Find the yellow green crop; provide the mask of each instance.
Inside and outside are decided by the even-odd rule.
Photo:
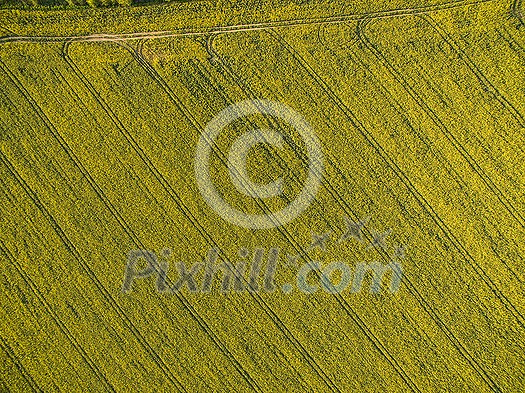
[[[521,1],[390,0],[372,2],[318,1],[185,2],[136,7],[0,10],[0,391],[130,392],[523,392],[525,387],[525,175],[525,26]],[[272,214],[291,205],[310,180],[320,183],[303,194],[308,204],[288,221],[277,222]],[[199,174],[199,164],[208,165],[213,198],[208,198]],[[228,120],[212,143],[203,136],[221,119]],[[210,143],[208,162],[196,153],[202,143]],[[256,215],[273,216],[264,228],[258,227]],[[264,105],[282,109],[283,117],[264,112]],[[240,102],[251,103],[252,113],[238,113]],[[248,221],[233,220],[232,211],[241,212]],[[344,290],[336,291],[328,284],[346,282]],[[245,169],[250,178],[236,183]],[[268,195],[253,198],[254,188]],[[247,140],[247,149],[231,153]]]

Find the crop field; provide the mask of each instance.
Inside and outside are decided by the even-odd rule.
[[[265,2],[246,0],[226,3],[208,1],[111,8],[1,9],[0,19],[0,392],[461,392],[525,392],[525,23],[521,1],[405,0],[348,3],[342,0]],[[304,197],[309,202],[296,216],[276,214]],[[346,290],[333,290],[345,282],[345,272],[351,273]],[[382,276],[371,266],[393,267]],[[205,133],[224,120],[218,135]],[[245,163],[232,172],[232,164]]]

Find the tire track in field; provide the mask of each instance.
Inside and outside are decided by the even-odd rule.
[[[182,200],[163,176],[153,164],[129,132],[108,105],[103,100],[91,84],[70,58],[71,67],[100,105],[104,109],[119,131],[142,159],[146,166],[175,202],[179,209],[198,231],[201,236],[206,238],[205,229],[201,226],[188,208],[183,204]],[[222,351],[224,355],[230,359],[237,370],[247,381],[253,390],[258,391],[262,390],[257,384],[242,367],[241,363],[231,354],[224,343],[216,336],[203,319],[194,309],[182,293],[176,292],[175,295],[185,306],[190,308],[202,323],[201,328],[207,333],[214,344]],[[142,244],[135,242],[136,246],[143,249],[145,248]],[[166,281],[170,284],[174,283],[166,276]],[[69,57],[66,49],[63,55]],[[218,245],[214,243],[217,249],[219,249]]]
[[[397,82],[401,84],[406,91],[427,114],[442,131],[446,137],[450,133],[430,108],[426,109],[427,105],[415,91],[403,78],[400,72],[397,71],[363,34],[362,29],[358,29],[358,34],[363,37],[362,41],[365,45],[388,70]],[[518,211],[512,205],[508,206],[505,202],[501,200],[500,195],[504,195],[498,189],[499,193],[491,190],[502,204],[507,208],[506,210],[521,224],[520,218],[522,218]],[[493,184],[489,177],[487,175],[483,176],[484,172],[480,167],[480,173],[476,168],[480,166],[473,160],[474,164],[469,163],[469,158],[473,158],[467,153],[468,157],[465,157],[466,160],[478,175],[484,180],[488,178],[489,182]],[[461,149],[464,150],[460,143],[452,136],[453,140],[457,143],[451,142],[461,154]],[[480,268],[484,275],[487,274]],[[490,185],[484,182],[490,189]],[[515,211],[518,217],[512,213]]]
[[[315,360],[289,330],[284,323],[279,317],[257,292],[250,291],[249,294],[264,311],[290,342],[305,359],[315,372],[332,391],[340,392],[339,388],[333,382]],[[155,82],[159,85],[181,113],[185,116],[190,123],[199,133],[204,129],[179,99],[165,80],[151,65],[138,50],[131,49],[131,53],[137,62]],[[214,240],[210,237],[208,233],[204,230],[205,235],[201,232],[207,242],[213,245],[223,260],[229,260]],[[213,141],[208,141],[216,147],[216,152],[222,154],[221,160],[225,163],[226,158],[217,147]],[[259,206],[263,207],[268,211],[267,205],[262,201],[258,201]],[[249,281],[243,276],[242,281],[249,287]],[[200,225],[196,219],[194,225]],[[280,232],[283,229],[278,227]]]
[[[422,306],[424,310],[428,313],[445,335],[453,344],[460,353],[469,363],[474,370],[482,377],[481,373],[487,374],[486,373],[485,369],[478,364],[473,357],[438,315],[432,306],[430,306],[417,290],[410,280],[406,279],[414,291],[414,294]],[[353,51],[353,59],[354,63],[359,64],[363,69],[367,70],[374,79],[384,94],[392,104],[398,115],[402,117],[405,122],[415,134],[419,136],[426,146],[430,146],[427,138],[423,139],[423,135],[417,132],[410,124],[407,117],[403,112],[401,104],[397,101],[387,89],[386,87],[381,84],[374,74],[369,71],[362,60]],[[448,165],[448,161],[443,159],[440,155],[438,158],[443,166],[450,167],[450,171],[447,167],[448,172],[454,172],[459,180],[461,180],[452,166]],[[522,280],[516,276],[516,274],[503,260],[497,252],[496,254],[505,267],[514,274],[515,278],[521,282]],[[457,277],[461,280],[461,276]]]
[[[145,339],[126,314],[115,301],[111,294],[102,284],[65,233],[52,216],[33,191],[16,171],[13,166],[8,167],[12,173],[31,199],[51,225],[66,247],[67,250],[71,252],[88,276],[96,286],[106,301],[117,314],[139,342],[150,355],[169,380],[181,391],[186,391],[177,379],[158,355]],[[80,163],[78,159],[39,106],[22,84],[8,69],[1,59],[0,62],[0,67],[9,77],[40,119],[51,132],[60,145],[90,183],[99,197],[104,201],[108,202],[101,190],[94,182],[90,175]],[[6,157],[2,155],[5,160]]]
[[[452,36],[433,19],[431,15],[420,14],[415,16],[422,19],[436,31],[446,43],[455,50],[461,60],[462,59],[470,70],[476,77],[482,86],[490,88],[489,92],[493,94],[497,101],[510,112],[521,128],[525,128],[525,120],[523,116],[507,98],[492,84],[475,63],[470,58],[457,42],[453,38]]]
[[[90,358],[75,338],[73,334],[68,330],[66,325],[62,321],[59,316],[55,313],[43,294],[39,291],[38,287],[24,270],[18,262],[16,258],[9,250],[2,240],[0,240],[0,249],[5,256],[15,268],[26,284],[31,292],[38,300],[48,314],[73,347],[80,355],[89,368],[105,386],[108,391],[115,392],[114,388],[97,366]],[[7,159],[0,151],[0,159],[10,172],[11,173],[11,169],[6,165],[13,166],[10,162],[7,164]]]
[[[429,139],[423,134],[415,130],[412,126],[408,118],[404,113],[402,106],[397,100],[389,91],[369,69],[356,53],[352,52],[353,56],[352,61],[360,66],[364,70],[368,72],[372,77],[385,96],[388,96],[388,101],[392,103],[392,106],[398,114],[408,126],[413,133],[417,135],[420,140],[430,149],[431,143]],[[442,154],[438,151],[432,152],[444,168],[446,168],[448,173],[456,179],[462,188],[467,189],[467,185],[463,179],[456,170]],[[500,261],[514,277],[518,282],[523,282],[523,278],[518,276],[514,269],[510,266],[507,263],[495,249],[494,252]],[[347,50],[351,51],[351,47],[348,45]]]
[[[362,22],[358,29],[358,34],[361,41],[367,48],[389,72],[396,81],[401,85],[414,101],[430,118],[456,150],[464,159],[487,187],[491,191],[510,214],[520,225],[525,226],[525,220],[519,212],[485,173],[479,165],[439,118],[435,112],[405,79],[401,73],[386,59],[385,55],[375,48],[371,41],[365,36],[364,29],[369,22],[369,20]]]
[[[524,317],[515,307],[501,292],[494,283],[457,239],[450,230],[438,216],[435,212],[437,218],[442,224],[446,235],[450,238],[457,249],[475,266],[478,273],[483,280],[501,299],[506,308],[514,315],[522,328],[525,328]],[[371,43],[367,43],[363,38],[363,42],[367,47],[381,62],[390,72],[397,82],[400,83],[411,96],[428,114],[435,122],[438,127],[444,127],[443,123],[437,118],[430,108],[428,113],[426,109],[428,107],[417,94],[406,82],[400,74],[385,60],[383,61],[384,56],[376,50]],[[513,210],[502,201],[500,200],[504,205],[512,216],[521,224],[520,220],[521,216],[517,216],[513,214]],[[473,168],[483,180],[485,178],[477,171],[475,165]],[[448,133],[442,128],[444,134],[449,138]],[[461,148],[456,147],[461,153],[462,145]],[[360,36],[363,33],[359,32]],[[471,166],[474,165],[469,162]]]
[[[470,364],[473,370],[483,378],[483,375],[480,374],[480,370],[475,368],[480,366],[472,363],[473,357],[470,355],[459,341],[446,326],[432,308],[428,304],[410,281],[410,285],[409,290],[419,302],[422,307],[436,323],[438,326],[448,338],[456,348],[465,358]],[[336,202],[341,206],[340,201],[341,197],[335,197],[334,192],[338,195],[337,191],[333,189],[329,184],[324,184],[325,187],[330,193]],[[340,170],[333,162],[330,156],[325,156],[334,168],[344,177]],[[382,259],[388,262],[389,261],[388,256]],[[346,207],[342,206],[344,211],[348,213]],[[222,63],[227,69],[228,65],[223,62]],[[232,76],[231,79],[235,80],[239,79]],[[216,52],[214,52],[216,57],[220,58]],[[252,99],[256,96],[251,93]],[[246,93],[250,93],[249,87]],[[226,72],[232,73],[232,70]],[[355,214],[353,211],[351,215]]]
[[[357,14],[349,14],[338,16],[330,16],[314,18],[301,18],[268,22],[261,22],[246,24],[228,25],[204,28],[189,28],[170,31],[161,31],[117,34],[94,34],[79,36],[12,36],[0,38],[0,44],[10,42],[38,42],[42,43],[51,42],[81,41],[85,42],[118,41],[189,36],[200,36],[209,34],[261,30],[280,27],[290,27],[304,25],[327,24],[346,22],[354,20],[359,20],[366,17],[373,18],[387,18],[395,16],[413,15],[415,14],[449,9],[453,8],[490,2],[495,0],[455,0],[447,3],[426,6],[407,8],[402,8],[380,11]]]
[[[341,306],[353,320],[372,343],[398,373],[407,385],[414,391],[420,391],[412,381],[408,382],[405,378],[408,378],[404,371],[400,372],[398,367],[396,367],[397,361],[389,354],[384,353],[388,353],[383,345],[378,338],[374,336],[357,314],[348,304],[344,298],[339,294],[333,296],[335,296]],[[278,227],[279,231],[288,242],[292,245],[293,249],[303,256],[308,262],[314,262],[308,255],[305,249],[292,238],[291,234],[286,229]],[[174,94],[169,86],[160,75],[159,76],[163,81],[159,83],[165,83],[168,89]],[[336,198],[333,193],[333,188],[331,194],[334,199],[334,201],[339,202],[340,197]],[[351,215],[355,219],[357,219],[357,214],[353,211]],[[321,278],[318,272],[314,272],[317,278]],[[223,164],[226,159],[224,155],[222,155]],[[197,124],[197,129],[201,129],[204,128]],[[215,144],[219,153],[222,153]],[[371,239],[371,235],[369,232],[369,239]],[[390,262],[388,258],[384,260]],[[295,152],[300,156],[299,152]],[[155,73],[159,74],[154,69]],[[334,165],[332,161],[330,162]]]
[[[118,309],[117,314],[121,313],[128,319],[118,305],[114,301],[109,293],[101,284],[96,277],[71,241],[67,237],[53,217],[41,202],[38,197],[21,176],[17,173],[15,169],[6,157],[0,151],[0,159],[7,167],[10,172],[43,215],[44,215],[64,244],[67,250],[72,253],[94,283],[103,295],[106,301],[114,310]],[[130,320],[127,327],[131,330],[138,340],[143,340],[143,337]],[[186,391],[182,385],[181,391]],[[153,350],[146,341],[147,346]]]
[[[401,181],[414,196],[424,210],[434,219],[433,215],[429,213],[427,206],[432,209],[430,205],[423,196],[419,194],[408,178],[388,155],[381,146],[359,121],[355,116],[337,96],[318,74],[311,67],[298,52],[293,49],[285,40],[276,33],[272,32],[272,36],[287,48],[295,59],[303,66],[313,80],[315,80],[336,105],[349,119],[352,125],[359,130],[364,137],[383,159]],[[405,278],[402,283],[407,284],[409,291],[445,335],[462,355],[476,372],[493,391],[500,391],[500,389],[481,366],[479,366],[475,360],[456,337],[439,316],[419,292],[416,287],[409,279]],[[438,222],[437,224],[441,230],[445,231]],[[418,195],[414,195],[414,190]],[[343,173],[338,169],[341,174]],[[441,219],[436,215],[439,220]]]
[[[377,347],[377,343],[373,340],[378,340],[379,346],[379,352],[389,361],[392,355],[383,353],[382,350],[386,350],[379,340],[373,335],[361,320],[356,321],[353,316],[358,314],[353,310],[349,311],[347,308],[351,308],[343,297],[341,300],[344,304],[339,303],[345,311],[353,318],[355,323],[360,327],[365,335]],[[356,212],[348,205],[337,191],[330,183],[324,183],[323,186],[329,192],[333,199],[342,209],[346,214],[354,220],[358,219]],[[422,307],[435,321],[440,328],[446,326],[432,309],[427,311],[428,304],[419,293],[411,282],[409,282],[409,291],[418,301]],[[332,159],[331,155],[325,154],[325,158],[329,163],[344,180],[347,181],[346,177]],[[458,340],[454,337],[450,331],[444,331],[444,333],[455,346],[460,345],[456,348],[461,352],[462,347]],[[384,262],[390,262],[389,256],[377,247],[375,247],[380,254]],[[239,87],[244,88],[253,100],[256,97],[247,86],[241,86],[239,83]],[[364,230],[366,239],[371,241],[372,235],[366,227]],[[229,74],[232,75],[233,71],[229,70],[228,65],[222,61],[223,65]],[[294,249],[303,255],[302,251],[297,249],[294,244]],[[396,365],[391,363],[394,369],[398,372]],[[238,79],[231,75],[231,79],[238,80]],[[304,165],[308,164],[303,160]],[[220,59],[216,51],[215,54]],[[313,262],[310,258],[308,262]],[[403,378],[403,373],[399,375]],[[472,368],[476,371],[476,367]],[[466,358],[467,362],[470,359]]]
[[[221,84],[221,83],[218,79],[213,77],[211,71],[208,70],[207,67],[198,61],[193,61],[191,58],[188,63],[192,65],[193,69],[200,75],[205,78],[210,82],[209,84],[225,104],[224,108],[236,103],[227,96],[227,95],[215,87]],[[230,70],[221,59],[221,61],[223,68],[226,72],[231,84],[237,86],[243,93],[246,97],[254,100],[256,98],[251,94],[250,94],[247,88],[242,86]],[[296,172],[289,170],[291,169],[282,156],[277,154],[277,165],[283,172],[287,171],[295,181],[300,182],[300,179]],[[262,144],[260,148],[270,155],[272,155],[266,144]],[[256,128],[254,122],[247,118],[245,123],[250,125],[252,129]],[[227,159],[221,150],[221,162],[227,166]],[[302,163],[306,163],[303,156],[298,153],[294,150],[296,156],[300,159]],[[287,202],[291,202],[290,198],[287,195],[283,194],[282,199]],[[217,53],[215,51],[207,53],[216,58],[220,58]],[[271,122],[270,118],[265,114],[260,114],[269,122]],[[331,224],[323,216],[323,220],[327,225]],[[138,53],[142,53],[142,48],[141,46]],[[219,147],[214,143],[218,151],[219,151]],[[207,43],[207,45],[211,45],[211,43]],[[248,184],[244,186],[248,188]]]
[[[512,34],[504,24],[501,24],[501,26],[495,30],[499,37],[505,41],[510,49],[515,52],[521,58],[525,53],[525,48],[514,38]],[[524,155],[525,151],[520,144],[511,146],[515,149],[518,149]],[[504,134],[499,135],[507,144],[512,145],[507,139]],[[519,115],[522,116],[520,112],[516,109]],[[468,44],[465,40],[465,44],[469,45]],[[503,101],[502,105],[505,106]],[[450,33],[447,34],[450,36]],[[449,44],[451,47],[453,46]],[[516,118],[515,116],[512,117]]]
[[[83,105],[82,101],[73,88],[69,83],[66,78],[65,79],[61,73],[57,71],[59,75],[58,77],[53,70],[51,70],[57,79],[61,80],[68,86],[79,105]],[[164,310],[166,312],[175,320],[176,318],[171,309],[165,305],[166,304],[161,303]],[[132,241],[134,241],[135,246],[142,249],[145,249],[145,247],[141,242],[136,239],[132,238]],[[110,212],[111,213],[117,212],[116,214],[120,217],[121,217],[118,212],[116,208],[109,202],[110,203],[111,207],[106,206]],[[76,168],[78,169],[87,177],[82,170],[86,171],[87,172],[84,167],[80,168],[79,167],[76,163],[74,163]],[[99,188],[97,184],[96,184],[93,179],[94,184],[90,185],[93,187],[97,187]],[[158,203],[158,200],[150,193],[149,193],[157,203]],[[163,208],[164,213],[167,218],[169,215]],[[101,194],[109,201],[109,199],[104,195],[102,190],[101,189]],[[129,229],[126,224],[126,227],[123,227],[124,230]],[[97,194],[97,195],[100,199],[100,195]],[[113,217],[117,219],[118,222],[118,217]],[[203,382],[207,384],[206,380]],[[87,181],[90,181],[89,177]],[[133,233],[131,230],[129,232]],[[104,200],[101,201],[104,203]],[[79,165],[83,165],[81,164],[79,163]],[[128,236],[130,236],[129,233]],[[112,208],[113,210],[110,209]]]
[[[479,266],[468,252],[455,237],[446,225],[436,213],[428,202],[419,192],[403,172],[388,155],[380,145],[359,121],[351,111],[333,92],[330,88],[309,65],[298,53],[298,60],[313,78],[349,119],[354,126],[376,150],[378,154],[393,170],[396,175],[419,202],[424,209],[431,217],[447,238],[466,259],[470,261],[474,269],[505,307],[514,316],[522,328],[523,326],[523,317],[510,301],[504,296],[493,282]],[[485,372],[480,366],[476,371],[480,374],[487,384],[495,391],[499,391],[499,388]],[[465,352],[461,350],[462,344],[457,348],[466,355],[467,359],[472,357]],[[425,303],[423,298],[416,292],[419,296],[421,301]],[[447,327],[441,321],[437,324]],[[289,47],[293,54],[294,52],[293,48]],[[432,313],[437,316],[433,310]]]
[[[522,0],[513,0],[511,7],[511,12],[519,21],[522,26],[525,26],[525,21],[524,21],[522,5]]]
[[[15,366],[24,380],[27,382],[33,392],[43,392],[43,391],[34,380],[32,377],[18,360],[17,356],[7,343],[4,338],[0,335],[0,347]],[[5,368],[3,372],[6,373]]]
[[[195,219],[191,212],[182,202],[180,198],[147,156],[129,132],[111,109],[98,93],[93,86],[69,56],[68,51],[69,43],[66,43],[62,50],[63,57],[74,73],[81,81],[108,116],[120,132],[134,149],[148,169],[171,196],[173,195],[165,188],[168,187],[176,196],[175,203],[188,220],[193,223]],[[237,370],[254,391],[261,391],[260,387],[252,378],[211,329],[204,319],[200,316],[183,294],[176,292],[176,296],[204,332],[208,335],[210,339],[232,363]],[[93,186],[96,186],[96,192],[130,238],[137,247],[141,249],[146,248],[136,235],[129,227],[124,219],[107,198],[93,180]],[[166,277],[168,284],[173,284],[170,278]],[[199,232],[204,229],[197,226],[196,227]]]
[[[339,294],[333,294],[340,305],[351,318],[358,327],[365,335],[379,352],[390,364],[399,375],[408,387],[415,391],[420,391],[417,387],[400,366],[395,359],[386,349],[379,339],[373,334],[355,311],[350,306],[344,298]],[[350,209],[349,216],[356,220],[358,219],[358,215],[344,202],[345,207],[340,204],[343,200],[336,190],[329,184],[324,183],[323,186],[330,194],[336,203],[342,207],[344,212],[348,214]],[[311,263],[314,262],[301,245],[297,243],[286,229],[277,228],[280,232],[288,241],[292,245],[293,249],[303,256],[304,259]],[[297,150],[296,152],[298,157],[301,158],[304,165],[308,165],[303,156]],[[325,158],[328,158],[330,164],[340,172],[330,157],[325,154]],[[314,271],[315,276],[321,280],[320,272]],[[368,240],[372,239],[370,231],[366,230]],[[391,259],[382,255],[384,260],[388,263]],[[230,77],[234,80],[238,80],[234,77],[230,69]],[[245,90],[248,95],[249,91],[245,87],[240,87]],[[222,63],[227,69],[229,68],[223,61]],[[252,93],[250,98],[256,98]],[[332,228],[330,224],[327,225]],[[319,177],[321,175],[317,173]]]
[[[223,353],[231,360],[233,359],[233,365],[240,368],[239,372],[246,372],[242,369],[241,365],[229,351],[225,345],[215,336],[213,334],[210,328],[206,329],[201,326],[206,333],[211,334],[213,335],[213,337],[210,337],[212,340],[219,348],[220,349],[224,351]],[[95,96],[97,100],[102,97],[98,97],[98,94],[93,87],[91,85],[86,87],[91,90],[89,91]],[[148,166],[148,164],[146,164],[149,170],[152,172],[157,170],[154,165]],[[103,103],[99,100],[99,105],[103,106],[111,111],[111,110],[107,104]],[[195,224],[192,219],[187,217],[188,219],[197,229],[202,228]],[[167,183],[165,179],[160,179],[156,177],[158,181],[162,186],[163,184],[163,180],[166,184]],[[166,281],[171,284],[173,284],[170,279],[166,276]],[[181,207],[179,203],[176,204],[179,206],[179,210],[183,211],[184,214],[184,211],[182,207]],[[82,75],[76,75],[80,78],[85,78],[82,73]],[[136,244],[137,246],[141,246],[143,250],[144,248],[145,247],[141,244]],[[177,293],[176,292],[177,297],[182,296],[184,295]],[[246,378],[250,379],[249,374],[246,373]],[[204,323],[205,323],[203,319],[199,316],[200,320]],[[189,212],[188,208],[184,206],[184,209]],[[136,143],[136,141],[130,142],[128,139],[128,143]],[[253,386],[251,386],[253,390],[258,390]],[[187,301],[183,296],[182,298],[186,303]],[[120,122],[117,117],[113,114],[117,120],[119,122]],[[201,231],[201,236],[205,236],[204,235]],[[76,68],[77,68],[74,64],[72,65]],[[218,248],[219,248],[216,244],[214,245]],[[128,132],[128,131],[124,129],[125,132]],[[132,138],[130,134],[128,133],[130,136],[130,138]],[[79,72],[81,73],[80,69]],[[118,124],[117,127],[119,127]],[[122,127],[124,127],[123,124]],[[160,176],[162,176],[161,173]],[[177,198],[179,198],[178,195]]]
[[[451,242],[466,259],[470,261],[472,265],[477,267],[477,272],[483,280],[501,301],[508,310],[512,313],[519,323],[521,327],[525,327],[523,317],[519,311],[514,306],[502,293],[475,261],[473,257],[468,252],[457,239],[446,225],[432,208],[428,201],[420,194],[403,172],[387,154],[368,131],[362,125],[350,110],[337,96],[330,88],[304,60],[300,58],[304,66],[315,80],[319,83],[336,104],[349,118],[351,122],[370,143],[378,148],[378,152],[401,179],[405,185],[418,200],[422,201],[426,211],[431,215],[436,223]]]
[[[525,54],[525,47],[516,40],[513,35],[509,32],[507,27],[503,25],[501,27],[504,33],[499,29],[496,29],[496,31],[500,37],[506,41],[509,47],[509,48],[522,55]]]

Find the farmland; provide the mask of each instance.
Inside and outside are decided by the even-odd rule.
[[[363,392],[521,392],[525,386],[525,272],[524,263],[525,219],[524,133],[525,121],[525,25],[520,1],[428,1],[390,0],[371,3],[323,2],[193,2],[107,9],[0,9],[0,220],[1,302],[0,329],[1,391],[24,391]],[[195,157],[202,133],[212,119],[233,103],[262,99],[283,103],[301,115],[312,127],[323,150],[323,180],[312,204],[291,222],[269,229],[246,229],[225,220],[207,203],[195,178]],[[254,213],[282,210],[299,194],[308,176],[305,140],[284,120],[254,113],[227,126],[215,142],[210,175],[220,195],[237,210]],[[257,249],[280,251],[273,291],[231,291],[223,294],[218,279],[209,292],[191,291],[190,285],[171,293],[158,293],[154,277],[134,280],[132,292],[121,291],[130,250],[150,250],[170,264],[170,281],[177,281],[175,266],[205,261],[212,248],[223,261],[251,260]],[[360,262],[399,260],[404,276],[399,291],[326,293],[281,290],[283,284],[296,281],[297,263],[344,261],[353,269]],[[260,201],[238,193],[225,166],[232,142],[251,129],[276,129],[286,137],[282,148],[265,147],[250,155],[247,166],[256,183],[264,184],[282,176],[285,185],[283,194]],[[348,222],[362,224],[362,233],[345,236]],[[310,246],[316,234],[330,234],[321,247]]]

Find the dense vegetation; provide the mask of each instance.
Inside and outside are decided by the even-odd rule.
[[[525,377],[525,264],[525,178],[523,174],[525,115],[525,36],[520,0],[378,0],[374,2],[338,0],[204,0],[140,6],[90,7],[42,0],[37,8],[21,0],[1,1],[0,15],[0,392],[297,392],[523,392]],[[208,206],[199,191],[195,171],[195,152],[205,126],[232,103],[261,98],[288,105],[311,125],[322,147],[325,165],[321,188],[307,211],[285,226],[266,230],[251,230],[233,225]],[[255,113],[232,121],[213,142],[210,171],[214,186],[235,209],[252,213],[277,210],[297,196],[305,183],[308,150],[297,131],[282,119]],[[296,288],[298,268],[342,261],[356,272],[359,265],[401,259],[404,275],[400,291],[325,293],[316,270],[309,273],[308,282],[319,289],[309,296]],[[256,129],[279,131],[284,142],[280,148],[254,147],[245,166],[256,184],[283,177],[283,195],[251,199],[232,184],[228,161],[237,137]],[[128,254],[135,249],[153,250],[161,265],[169,267],[166,280],[150,276],[134,282],[132,292],[121,293]],[[279,250],[274,293],[247,291],[252,266],[267,272],[269,249]],[[209,260],[210,251],[221,253],[210,293],[192,291],[192,280],[202,289],[204,270],[191,268]],[[221,264],[227,261],[243,272],[240,291],[222,292]],[[179,292],[157,293],[158,281],[174,286],[183,278]],[[317,243],[318,233],[328,236],[325,245]]]
[[[11,7],[22,6],[26,7],[37,6],[89,6],[94,7],[121,6],[129,6],[135,4],[156,3],[173,1],[175,0],[0,0],[0,6],[7,6]]]

